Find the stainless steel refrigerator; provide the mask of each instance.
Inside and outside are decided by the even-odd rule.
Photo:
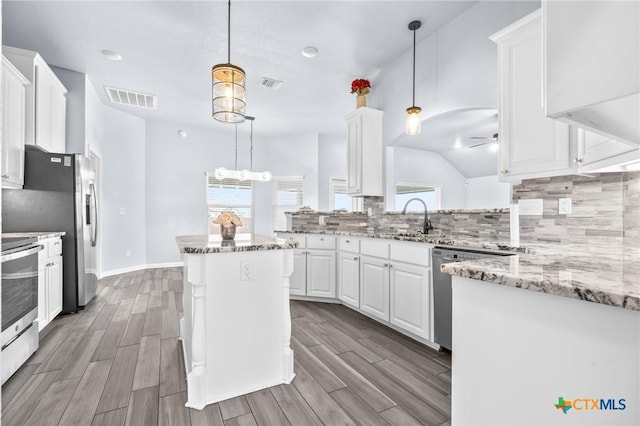
[[[67,233],[62,237],[63,249],[63,312],[68,313],[75,312],[88,304],[95,295],[97,284],[97,261],[96,250],[98,231],[98,203],[96,191],[96,174],[95,167],[89,159],[79,154],[57,154],[44,152],[37,148],[27,147],[25,154],[25,180],[24,189],[6,189],[2,191],[2,232],[63,231]]]

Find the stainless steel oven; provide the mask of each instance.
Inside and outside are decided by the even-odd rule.
[[[43,246],[37,244],[37,238],[3,238],[1,258],[2,265],[1,282],[2,311],[1,318],[1,375],[3,383],[38,349],[38,328],[37,324],[38,302],[38,252],[42,250]]]

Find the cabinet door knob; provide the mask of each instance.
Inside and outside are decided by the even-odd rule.
[[[320,241],[324,241],[324,238],[320,238]]]
[[[574,157],[574,162],[575,164],[579,164],[582,163],[583,160],[580,158],[576,157],[575,159]]]
[[[350,240],[345,240],[345,243],[349,244],[350,242]]]
[[[353,260],[358,260],[358,257],[354,257]]]
[[[508,173],[508,170],[506,169],[501,169],[500,173],[503,174],[503,175]]]
[[[385,263],[384,266],[385,267],[389,267],[389,264]]]

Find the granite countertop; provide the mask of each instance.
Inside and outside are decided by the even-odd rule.
[[[494,208],[492,209],[460,209],[438,210],[428,210],[428,214],[471,214],[484,213],[488,214],[497,213],[509,213],[510,208]],[[308,214],[331,215],[340,214],[359,215],[366,216],[366,213],[362,212],[355,212],[339,210],[329,211],[318,211],[309,209],[307,210],[302,210],[287,212],[284,213],[287,215],[301,215]],[[383,215],[400,215],[403,213],[390,211],[389,212],[385,211]],[[410,214],[425,214],[422,212],[407,212]]]
[[[640,311],[640,249],[630,247],[571,245],[548,244],[536,246],[533,253],[505,257],[445,264],[441,267],[443,272],[453,275],[519,288],[613,306],[631,310]]]
[[[40,240],[57,237],[61,237],[67,234],[65,231],[59,232],[42,231],[40,232],[22,232],[6,233],[2,233],[2,237],[10,238],[21,237],[36,237]]]
[[[197,254],[218,253],[255,251],[293,249],[299,245],[296,241],[254,234],[248,235],[237,235],[234,240],[224,240],[218,235],[205,235],[177,236],[176,241],[181,253],[193,253]]]
[[[431,234],[417,234],[389,233],[373,234],[352,232],[336,231],[276,231],[280,234],[286,233],[301,234],[315,234],[345,236],[349,236],[366,238],[385,239],[398,241],[419,242],[441,246],[457,247],[462,248],[480,250],[486,250],[509,251],[517,253],[533,253],[532,247],[524,247],[517,245],[513,245],[510,241],[496,240],[482,240],[474,238],[453,235]]]

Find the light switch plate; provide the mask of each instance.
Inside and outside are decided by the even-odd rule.
[[[543,199],[527,199],[518,201],[519,213],[521,215],[543,215]]]
[[[570,198],[560,198],[559,201],[559,209],[558,213],[561,214],[569,215],[571,214],[572,204],[572,199]]]

